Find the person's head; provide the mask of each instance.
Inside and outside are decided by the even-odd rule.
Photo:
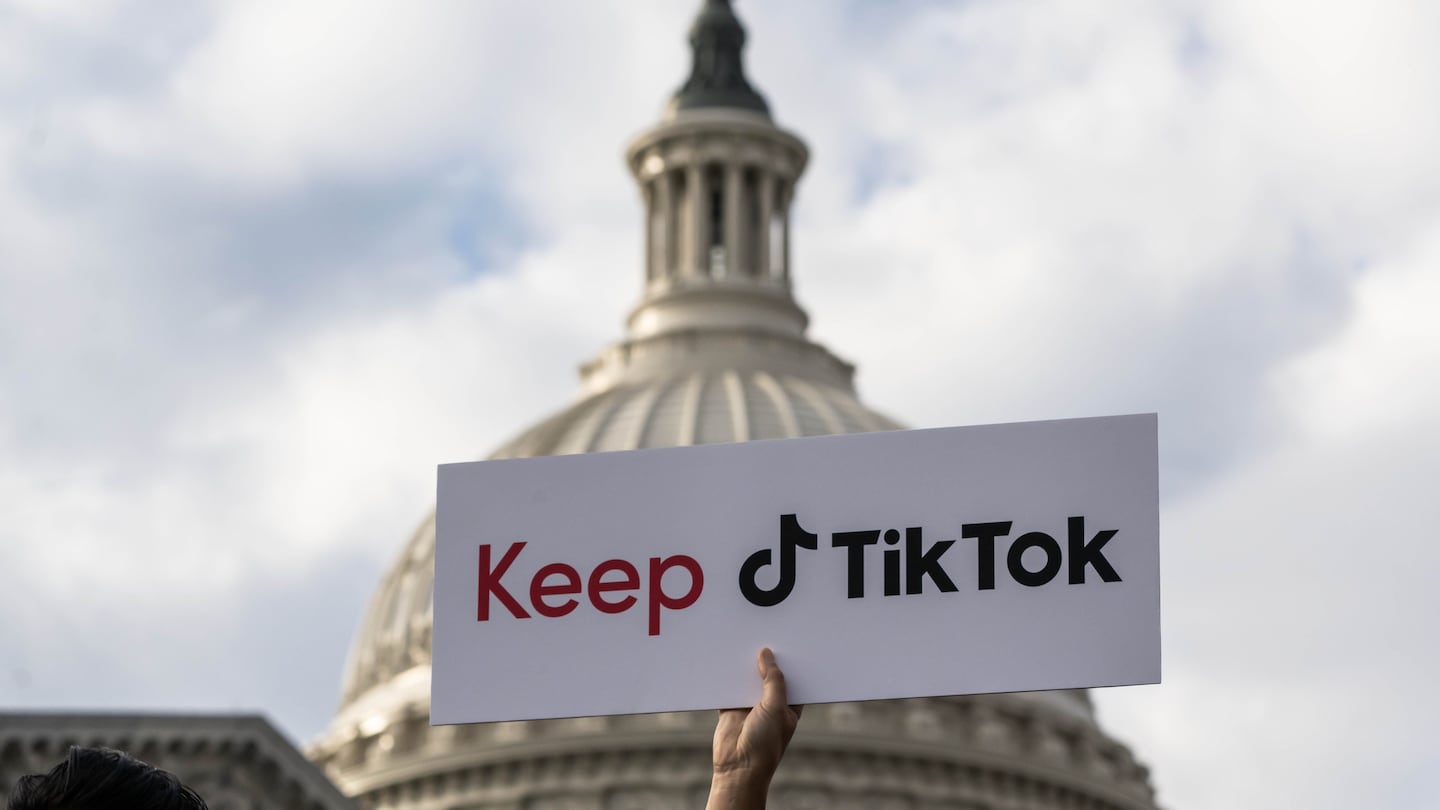
[[[65,759],[48,773],[20,777],[9,796],[8,810],[160,810],[208,810],[205,801],[173,775],[135,759],[124,753],[108,749],[74,747]]]

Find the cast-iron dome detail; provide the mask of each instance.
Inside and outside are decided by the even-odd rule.
[[[692,70],[688,79],[672,98],[669,108],[671,113],[702,108],[726,108],[748,110],[769,116],[768,105],[759,92],[752,87],[744,74],[742,52],[746,38],[744,27],[734,13],[729,0],[707,0],[691,26],[689,37],[693,53]]]

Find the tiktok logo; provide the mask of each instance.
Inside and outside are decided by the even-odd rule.
[[[884,597],[923,594],[927,581],[937,592],[950,593],[959,589],[942,563],[942,558],[958,541],[942,540],[926,544],[922,527],[913,526],[901,531],[873,529],[833,532],[831,547],[845,550],[847,571],[846,596],[852,599],[865,597],[866,548],[882,543],[892,547],[881,552]],[[1121,578],[1104,554],[1104,548],[1119,532],[1112,529],[1097,532],[1087,540],[1084,516],[1072,516],[1066,522],[1066,550],[1053,536],[1041,531],[1025,532],[1009,545],[1004,567],[1014,582],[1027,587],[1045,586],[1057,577],[1068,555],[1068,584],[1086,584],[1088,570],[1093,570],[1104,583],[1121,582]],[[744,598],[758,607],[772,607],[788,598],[796,585],[798,549],[818,550],[819,536],[802,528],[795,514],[785,514],[780,517],[779,562],[769,547],[749,554],[739,570],[739,587]],[[961,524],[959,538],[975,541],[975,588],[982,591],[995,589],[997,540],[1011,535],[1012,521]],[[771,565],[778,565],[778,580],[772,588],[764,588],[757,584],[757,573]],[[1043,558],[1042,564],[1033,570],[1025,563],[1026,552],[1037,549]]]
[[[761,568],[773,564],[773,555],[771,549],[764,549],[751,554],[742,565],[739,577],[739,586],[746,599],[757,606],[768,607],[778,604],[786,599],[793,590],[796,579],[796,548],[818,549],[818,536],[805,530],[799,524],[795,514],[781,515],[780,544],[780,570],[778,583],[772,589],[763,589],[756,584],[756,575]]]

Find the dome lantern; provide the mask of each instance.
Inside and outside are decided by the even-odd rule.
[[[809,151],[800,137],[775,125],[763,100],[744,77],[740,54],[746,36],[728,1],[706,0],[690,32],[695,63],[690,78],[674,97],[660,122],[631,141],[625,157],[644,204],[644,293],[628,317],[626,340],[582,369],[584,391],[598,392],[613,384],[648,374],[659,354],[672,359],[663,346],[683,334],[690,343],[724,341],[737,335],[796,344],[796,353],[812,356],[818,372],[849,390],[850,370],[833,374],[845,364],[805,338],[808,316],[794,299],[791,257],[791,206]],[[652,363],[629,363],[641,346]]]

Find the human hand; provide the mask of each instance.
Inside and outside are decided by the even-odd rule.
[[[762,679],[762,698],[753,708],[720,710],[713,743],[713,776],[708,810],[747,810],[764,807],[770,781],[797,727],[802,707],[788,705],[785,678],[769,648],[763,648],[757,659],[757,666]]]

